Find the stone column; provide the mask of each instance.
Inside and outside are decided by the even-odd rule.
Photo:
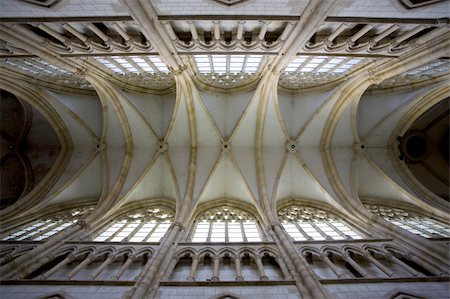
[[[37,279],[44,280],[46,279],[63,267],[67,264],[71,262],[75,259],[75,257],[71,252],[66,258],[49,270],[45,273],[37,277]]]
[[[108,254],[108,255],[104,262],[90,275],[88,277],[89,280],[94,280],[109,264],[113,262],[116,258],[113,254]]]
[[[329,298],[328,295],[319,282],[314,279],[313,276],[314,273],[307,268],[307,262],[303,259],[300,256],[288,239],[283,231],[279,222],[271,224],[276,235],[279,239],[283,247],[287,252],[289,256],[292,260],[296,271],[300,277],[306,287],[305,291],[310,292],[302,295],[304,299],[311,298]]]
[[[214,257],[213,266],[213,275],[211,279],[211,281],[219,281],[219,274],[220,258],[218,257]]]
[[[364,269],[355,261],[350,257],[349,253],[344,253],[342,256],[343,259],[347,262],[363,277],[370,277],[369,273]]]
[[[391,277],[392,277],[394,273],[387,267],[380,262],[375,258],[374,258],[370,252],[366,252],[364,256],[368,259],[367,260],[373,264],[388,276]]]
[[[324,253],[320,255],[321,260],[327,264],[327,265],[337,277],[338,278],[347,278],[347,276],[346,274],[339,271],[339,270],[333,262],[329,259],[327,254],[325,253]]]
[[[131,255],[128,255],[127,259],[125,262],[117,272],[112,276],[111,275],[111,279],[115,280],[119,280],[120,278],[123,274],[128,268],[129,266],[136,258],[135,256],[130,254]]]
[[[264,267],[262,262],[261,257],[257,256],[259,257],[255,257],[255,262],[257,266],[260,277],[260,280],[269,280],[264,270]]]
[[[195,278],[199,261],[199,257],[198,256],[194,256],[192,259],[191,270],[189,276],[187,277],[187,281],[195,281]]]
[[[234,262],[235,266],[236,276],[235,280],[238,281],[243,281],[244,279],[242,275],[241,266],[241,260],[239,255],[236,255],[234,258]]]
[[[141,279],[146,271],[150,266],[152,262],[152,256],[149,252],[147,255],[147,261],[144,266],[142,272],[141,270],[140,274],[134,279],[137,280]],[[173,268],[172,266],[171,270]]]
[[[95,258],[95,254],[91,253],[76,267],[66,275],[66,279],[70,280],[75,275],[86,266],[92,262]]]
[[[393,253],[389,252],[387,252],[385,256],[386,256],[386,258],[402,267],[404,269],[414,276],[420,276],[420,273],[409,266],[403,262],[393,255]]]
[[[279,255],[275,257],[275,259],[278,265],[279,266],[285,280],[292,280],[293,278],[291,274],[289,272],[281,256],[280,257]]]
[[[151,286],[154,279],[157,274],[159,267],[163,261],[167,256],[172,254],[172,252],[176,248],[169,249],[173,245],[173,241],[183,227],[180,222],[174,222],[167,233],[168,235],[160,246],[159,250],[153,255],[151,266],[149,268],[141,277],[136,283],[135,286],[127,297],[135,299],[140,299],[145,297],[147,291]]]

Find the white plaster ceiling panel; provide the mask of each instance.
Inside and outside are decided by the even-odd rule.
[[[385,147],[391,134],[393,130],[404,115],[409,110],[420,101],[421,101],[424,96],[432,90],[436,88],[438,84],[428,86],[406,96],[408,101],[407,101],[401,105],[378,124],[369,134],[366,138],[366,142],[369,146],[374,147]],[[444,82],[443,86],[446,84]]]
[[[278,103],[284,124],[292,140],[297,138],[296,137],[304,126],[314,113],[327,98],[332,93],[330,91],[326,92],[301,94],[290,94],[278,93]]]
[[[414,201],[406,193],[406,192],[391,180],[377,167],[373,164],[369,162],[365,156],[359,156],[356,167],[355,175],[357,179],[358,191],[359,198],[380,198],[399,201],[414,204]]]
[[[268,99],[263,132],[263,150],[262,148],[264,167],[264,173],[269,196],[273,191],[273,187],[285,153],[286,143],[287,139],[280,123],[278,114],[275,107],[275,99],[271,93]]]
[[[303,0],[298,0],[294,1],[290,0],[279,0],[275,1],[271,0],[249,0],[231,7],[209,0],[192,0],[188,1],[180,0],[151,0],[152,3],[158,15],[256,15],[260,16],[269,15],[300,15],[309,1]]]
[[[186,147],[171,147],[169,144],[169,155],[172,166],[175,172],[176,178],[180,192],[180,196],[183,198],[184,197],[187,185],[188,172],[189,168],[190,154],[190,149]]]
[[[357,124],[359,137],[362,139],[366,139],[368,135],[382,120],[400,106],[409,100],[409,95],[412,91],[406,91],[402,92],[390,93],[381,95],[379,94],[370,94],[364,93],[358,105],[357,116]]]
[[[0,0],[0,17],[4,18],[25,17],[70,17],[93,16],[121,16],[128,15],[128,11],[125,9],[120,0],[67,0],[61,1],[49,8],[31,4],[16,0]]]
[[[323,162],[319,148],[308,147],[310,148],[301,148],[300,153],[301,157],[305,165],[304,167],[313,175],[316,180],[326,191],[331,197],[335,198],[337,197],[328,178],[327,174],[325,170]]]
[[[190,147],[190,136],[189,127],[188,116],[185,97],[182,92],[179,99],[179,103],[178,107],[175,107],[173,124],[171,129],[170,127],[169,129],[167,141],[168,139],[169,149],[173,147]]]
[[[430,5],[415,9],[410,10],[406,8],[397,0],[380,0],[376,1],[368,0],[360,0],[350,1],[343,1],[331,12],[330,16],[339,16],[346,17],[344,16],[361,17],[380,17],[380,15],[386,18],[447,18],[449,15],[448,3],[444,2]]]
[[[411,194],[415,194],[415,192],[401,177],[391,161],[391,159],[388,154],[387,148],[367,148],[366,150],[371,160],[392,180],[399,186]]]
[[[255,148],[237,148],[233,146],[232,152],[239,169],[243,176],[246,182],[254,196],[258,196],[259,195],[257,179],[257,174],[255,160]]]
[[[248,92],[228,94],[209,92],[203,91],[199,91],[201,97],[205,105],[209,111],[215,123],[223,137],[226,141],[230,137],[241,116],[251,99],[253,92]]]
[[[260,99],[260,93],[261,89],[259,88],[254,94],[252,99],[246,109],[233,133],[231,140],[233,147],[238,148],[254,148],[255,144],[255,137],[257,117],[258,107]]]
[[[280,117],[276,110],[275,103],[275,99],[271,93],[267,102],[265,118],[264,118],[263,141],[263,147],[279,147],[284,148],[286,143],[287,139],[283,130],[280,123]]]
[[[353,191],[351,185],[352,161],[354,152],[352,147],[343,148],[345,147],[338,148],[332,148],[332,154],[334,162],[340,178],[345,188],[347,193],[351,196],[355,193]]]
[[[109,186],[108,191],[111,191],[117,179],[125,157],[125,141],[123,133],[123,130],[115,111],[113,107],[109,103],[108,108],[108,126],[106,138],[106,152],[108,175],[108,182]]]
[[[194,191],[194,198],[197,198],[199,194],[203,188],[215,165],[217,163],[221,153],[221,149],[220,146],[210,147],[212,146],[206,147],[205,146],[197,148],[197,163],[195,184]]]
[[[83,120],[79,118],[74,114],[70,112],[74,112],[68,108],[55,97],[52,97],[50,93],[45,95],[49,101],[60,116],[65,125],[68,130],[74,147],[78,147],[82,146],[95,148],[95,136],[91,135],[92,132]],[[58,94],[52,94],[57,95]]]
[[[300,135],[298,139],[299,145],[302,147],[319,147],[324,127],[327,120],[331,111],[334,106],[336,101],[336,97],[327,100],[315,113],[313,118],[306,124]]]
[[[75,146],[73,151],[70,157],[70,159],[64,170],[63,174],[59,177],[57,182],[48,193],[49,197],[56,192],[57,192],[78,173],[83,166],[88,164],[92,158],[95,153],[94,147],[90,148],[82,146]]]
[[[323,202],[329,203],[329,197],[315,180],[304,168],[294,154],[287,153],[287,158],[283,167],[276,191],[275,200],[289,199],[293,198],[317,200]]]
[[[158,136],[161,141],[164,138],[171,120],[174,108],[175,102],[175,94],[165,95],[157,95],[140,93],[132,92],[124,92],[129,100],[136,108],[139,112],[145,119]]]
[[[49,92],[53,97],[61,102],[69,109],[79,117],[83,122],[87,124],[92,131],[99,137],[101,135],[102,125],[102,121],[103,117],[101,104],[99,98],[96,96],[82,95],[72,94],[68,94]]]
[[[249,203],[254,204],[254,200],[248,187],[229,152],[224,152],[217,165],[207,182],[203,191],[199,197],[199,203],[217,199],[225,198],[241,200]]]
[[[103,184],[103,163],[101,155],[98,154],[82,167],[60,190],[57,194],[56,193],[48,204],[58,204],[83,200],[88,199],[93,199],[98,200],[102,192]]]
[[[221,143],[220,133],[216,128],[213,120],[198,94],[196,92],[193,97],[193,102],[195,111],[197,127],[198,140],[198,147],[206,146],[219,147]]]
[[[264,170],[264,174],[267,190],[270,197],[273,193],[275,183],[284,158],[286,153],[285,148],[283,147],[273,147],[269,148],[264,148],[263,151]]]
[[[149,166],[145,173],[142,177],[125,197],[125,203],[128,203],[140,200],[152,198],[158,198],[173,199],[175,202],[178,197],[176,192],[177,188],[173,176],[172,176],[170,164],[164,155],[158,155],[157,159],[155,160],[153,164]]]
[[[336,125],[332,140],[332,147],[352,147],[354,142],[352,126],[352,106],[350,103],[342,113]]]

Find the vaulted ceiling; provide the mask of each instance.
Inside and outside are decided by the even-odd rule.
[[[408,9],[395,0],[368,1],[280,1],[250,0],[228,5],[209,0],[182,1],[178,0],[88,1],[60,1],[47,8],[20,1],[2,1],[0,13],[1,88],[27,102],[45,116],[58,137],[61,150],[49,173],[31,192],[2,211],[5,223],[14,218],[55,206],[97,205],[92,221],[110,214],[128,204],[146,204],[163,200],[172,202],[181,219],[192,214],[197,206],[225,199],[252,205],[270,222],[276,215],[276,205],[282,201],[298,198],[314,205],[330,205],[353,217],[363,208],[362,201],[415,206],[445,218],[446,201],[408,174],[407,168],[398,157],[397,136],[402,136],[419,116],[449,95],[449,42],[448,14],[445,3],[437,3],[418,9]]]

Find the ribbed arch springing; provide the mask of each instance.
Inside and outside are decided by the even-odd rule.
[[[354,229],[340,218],[330,213],[316,208],[306,207],[298,205],[291,205],[278,210],[278,217],[287,233],[296,241],[311,240],[327,240],[331,239],[335,240],[352,239],[359,239],[363,238],[363,234]]]

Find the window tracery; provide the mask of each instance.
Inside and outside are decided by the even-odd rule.
[[[293,205],[283,208],[278,211],[278,216],[284,228],[287,232],[295,241],[312,240],[326,240],[331,239],[335,240],[352,239],[361,239],[363,238],[362,234],[358,232],[345,223],[339,218],[322,210],[309,207],[304,207],[296,205]]]
[[[174,215],[173,211],[167,208],[161,207],[155,208],[147,208],[133,211],[125,215],[120,216],[106,226],[102,228],[100,233],[92,239],[93,241],[106,242],[120,242],[124,241],[133,242],[159,242],[169,228],[173,221]]]
[[[41,241],[46,239],[63,230],[68,227],[73,225],[93,210],[93,207],[87,207],[83,208],[78,208],[56,214],[56,215],[36,220],[10,232],[6,236],[2,238],[3,241],[10,240],[14,240],[21,241],[26,240]]]
[[[262,241],[260,233],[258,228],[257,221],[252,215],[241,210],[226,206],[214,208],[201,214],[197,219],[197,224],[192,237],[192,242],[257,242]]]
[[[422,236],[426,238],[446,237],[450,237],[450,228],[447,226],[433,219],[428,217],[422,216],[397,208],[393,208],[379,205],[365,204],[365,206],[369,211],[382,217],[389,222],[406,230],[414,234]]]

